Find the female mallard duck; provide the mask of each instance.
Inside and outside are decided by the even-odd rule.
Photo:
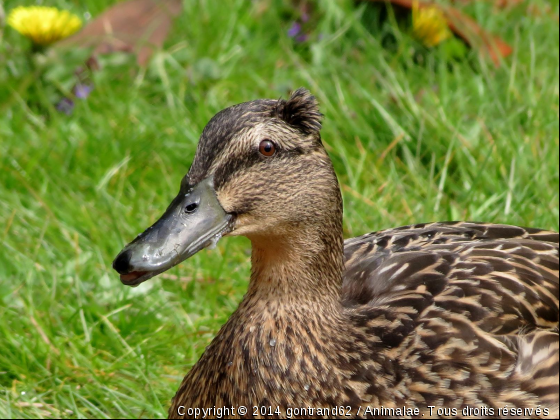
[[[134,286],[169,269],[225,235],[244,235],[252,241],[252,269],[248,291],[237,309],[181,383],[168,414],[172,417],[193,416],[196,409],[213,409],[205,417],[244,417],[240,406],[248,408],[245,417],[330,416],[334,407],[344,407],[342,414],[357,417],[388,416],[507,416],[516,408],[533,410],[512,412],[516,416],[542,416],[558,413],[559,364],[558,233],[503,225],[459,222],[421,224],[376,232],[344,241],[342,226],[342,200],[335,172],[320,139],[321,118],[316,99],[301,88],[287,100],[258,100],[226,108],[211,119],[202,134],[192,166],[182,181],[180,191],[159,221],[124,248],[112,264],[124,284]],[[326,409],[321,411],[296,411],[308,407]]]

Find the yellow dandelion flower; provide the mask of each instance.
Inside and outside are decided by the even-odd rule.
[[[438,45],[450,37],[451,33],[442,10],[434,6],[430,6],[420,7],[417,1],[413,2],[412,19],[412,31],[414,36],[427,47],[433,47]]]
[[[54,7],[34,6],[21,6],[13,9],[10,13],[7,21],[10,26],[23,35],[31,39],[34,44],[38,46],[47,46],[73,34],[81,28],[82,22],[79,17],[67,11],[60,10]]]

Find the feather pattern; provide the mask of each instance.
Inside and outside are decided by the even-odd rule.
[[[441,390],[433,389],[432,385],[443,384],[453,400],[465,400],[461,405],[473,405],[485,400],[489,406],[508,404],[520,407],[545,403],[557,411],[558,397],[558,234],[553,232],[494,224],[452,222],[414,225],[369,234],[345,241],[346,262],[342,296],[346,306],[367,312],[363,307],[382,308],[389,313],[410,307],[397,337],[392,337],[388,352],[400,360],[415,389],[424,387],[418,398],[427,402],[432,394],[441,395]],[[374,334],[383,335],[383,327],[373,315],[370,322]],[[469,395],[474,398],[468,402],[464,399]]]

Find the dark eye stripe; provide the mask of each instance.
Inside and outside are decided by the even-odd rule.
[[[268,158],[263,156],[259,153],[255,153],[254,148],[251,154],[244,154],[233,157],[227,155],[223,157],[223,161],[216,169],[214,176],[214,184],[217,189],[242,172],[250,169],[256,165],[267,165]],[[286,150],[277,148],[275,156],[280,159],[288,161],[291,158],[311,153],[313,153],[318,147],[314,147],[305,149],[299,147]]]

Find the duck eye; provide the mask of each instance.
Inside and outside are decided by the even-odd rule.
[[[276,152],[276,147],[274,143],[272,141],[268,140],[262,140],[259,147],[259,152],[263,155],[267,157],[269,157],[273,156]]]

